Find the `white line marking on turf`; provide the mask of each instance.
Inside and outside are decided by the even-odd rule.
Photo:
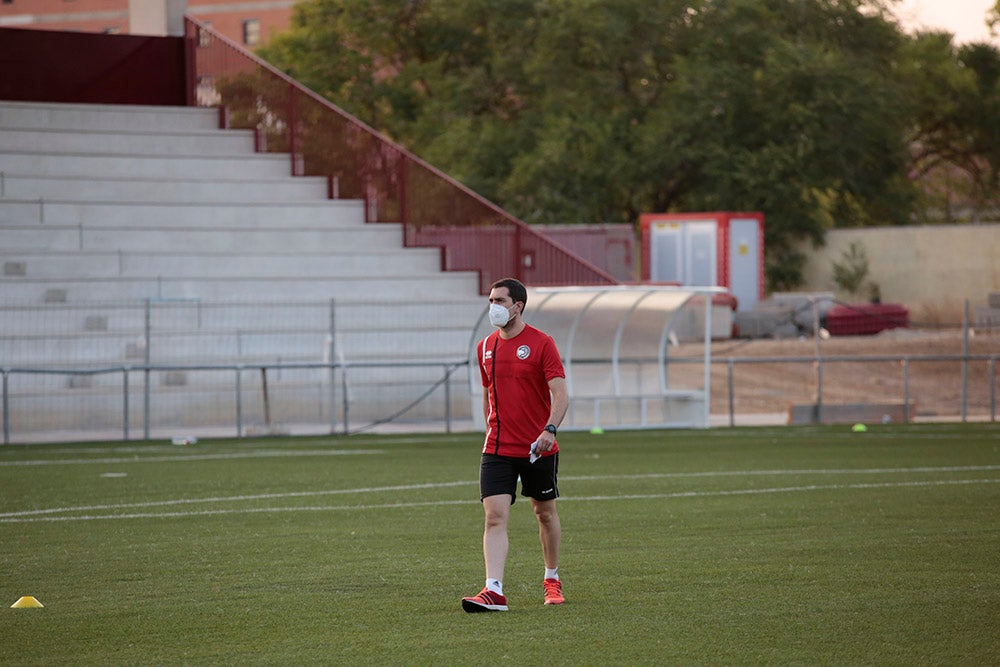
[[[952,466],[930,467],[892,468],[847,469],[802,469],[768,470],[715,471],[693,472],[663,473],[642,473],[630,475],[600,476],[581,476],[560,478],[565,480],[588,481],[607,479],[638,479],[685,478],[739,476],[764,476],[795,475],[866,474],[889,474],[906,473],[992,471],[1000,470],[1000,465],[984,465],[982,466]]]
[[[114,464],[205,461],[206,460],[228,460],[262,458],[318,456],[327,456],[383,454],[384,450],[259,450],[255,451],[224,454],[197,454],[173,456],[168,455],[141,457],[137,456],[110,458],[78,459],[44,459],[20,461],[10,461],[0,462],[0,467],[11,467],[53,465]]]
[[[68,516],[56,517],[52,516],[18,517],[14,515],[0,515],[0,523],[61,522],[126,519],[171,518],[241,514],[335,511],[354,511],[464,505],[474,505],[474,500],[440,500],[419,502],[344,506],[318,506],[259,508],[241,508],[184,512],[146,513]],[[589,496],[562,499],[566,501],[602,501],[713,497],[804,492],[824,490],[842,490],[945,486],[1000,483],[1000,479],[972,479],[968,480],[949,480],[821,485],[813,485],[759,489],[678,492],[655,494],[636,494]]]
[[[336,495],[404,491],[477,485],[475,480],[462,481],[328,490],[180,499],[119,504],[64,507],[0,513],[0,519],[47,514],[58,514],[70,512],[151,507],[208,503],[236,502]],[[562,481],[591,481],[631,479],[689,478],[743,476],[768,476],[802,474],[878,474],[920,472],[963,472],[1000,470],[1000,465],[986,466],[849,469],[838,469],[713,471],[678,473],[649,473],[630,475],[566,476]]]
[[[814,485],[757,489],[676,492],[660,494],[627,494],[611,496],[595,496],[576,498],[572,500],[588,500],[593,501],[608,500],[653,499],[745,495],[768,494],[812,491],[821,490],[839,490],[893,488],[984,484],[993,484],[1000,483],[1000,479],[968,479],[966,480],[938,480],[903,482],[867,483],[848,484]]]
[[[151,507],[207,503],[235,502],[333,495],[354,494],[431,489],[472,485],[478,483],[471,481],[428,483],[407,485],[314,491],[294,492],[187,499],[178,499],[137,503],[98,505],[43,509],[4,513],[0,513],[0,519],[6,518],[47,514],[56,514],[69,512]]]

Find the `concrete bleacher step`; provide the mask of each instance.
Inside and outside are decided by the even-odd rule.
[[[46,226],[58,225],[142,228],[246,228],[257,227],[284,234],[289,227],[310,228],[330,228],[336,226],[364,227],[364,206],[361,200],[269,201],[239,202],[129,202],[107,201],[95,202],[52,200],[2,199],[0,203],[0,228],[35,223]]]
[[[23,152],[30,150],[47,152],[94,153],[127,155],[136,154],[159,155],[195,155],[232,154],[242,152],[253,152],[254,142],[254,132],[250,130],[230,130],[162,131],[154,133],[147,131],[101,131],[81,132],[76,130],[7,128],[0,131],[0,152]]]
[[[362,253],[402,247],[402,226],[390,223],[372,223],[359,228],[341,227],[327,229],[315,228],[290,228],[282,230],[231,227],[223,229],[206,228],[166,228],[88,227],[73,225],[0,225],[0,246],[8,250],[51,250],[60,251],[83,250],[110,250],[179,253],[195,249],[206,252],[259,253],[277,250],[284,252],[308,252],[328,248],[341,252],[355,252]]]
[[[0,102],[0,359],[6,367],[113,368],[140,366],[147,360],[160,365],[308,363],[331,361],[395,363],[393,368],[338,369],[337,393],[346,385],[352,415],[385,416],[439,382],[443,368],[416,366],[419,362],[462,361],[467,357],[473,329],[486,308],[477,272],[443,273],[439,248],[404,248],[402,224],[365,222],[364,202],[327,199],[328,179],[291,177],[291,155],[255,153],[254,131],[221,129],[218,109],[12,103]],[[13,373],[9,380],[19,423],[57,421],[64,411],[52,409],[52,399],[83,407],[88,422],[121,423],[123,372],[84,376]],[[233,399],[234,372],[156,370],[150,374],[152,392],[166,397],[154,405],[154,418],[215,425],[220,403]],[[277,370],[268,376],[276,407],[284,395],[304,411],[329,410],[332,372]],[[442,399],[440,390],[415,410],[437,419]],[[251,367],[244,376],[244,388],[252,392],[259,370]],[[226,404],[223,420],[231,420],[232,405]],[[132,383],[142,383],[141,373],[133,371]]]
[[[114,105],[0,101],[0,128],[43,129],[59,128],[80,131],[99,131],[116,130],[139,131],[190,131],[219,129],[219,113],[218,109],[195,107],[172,107],[141,105]]]
[[[0,199],[52,200],[86,202],[112,201],[117,203],[194,202],[283,202],[327,199],[328,187],[327,180],[322,177],[291,177],[268,179],[191,178],[187,179],[171,178],[144,179],[127,177],[39,176],[4,173],[0,175]]]
[[[331,339],[325,330],[257,331],[206,331],[189,330],[156,337],[150,347],[150,363],[161,365],[233,364],[237,363],[318,362],[330,359]],[[7,365],[19,367],[54,367],[53,359],[84,359],[88,367],[96,367],[144,363],[145,351],[141,337],[133,333],[109,333],[83,332],[42,338],[24,336],[0,338],[0,354]],[[413,332],[403,329],[376,331],[338,332],[332,346],[337,361],[369,362],[387,359],[418,361],[442,359],[460,360],[468,344],[468,331],[463,328],[435,328],[418,349],[408,345]]]
[[[20,152],[0,152],[0,172],[61,177],[88,177],[98,173],[105,177],[124,177],[153,179],[186,178],[239,178],[250,179],[290,177],[290,158],[287,154],[267,153],[246,153],[225,155],[167,156],[130,155],[95,153],[86,154],[24,151]]]
[[[203,332],[253,331],[257,332],[316,331],[334,331],[354,334],[376,331],[411,331],[407,324],[427,320],[427,304],[421,301],[339,298],[313,301],[268,301],[257,299],[252,301],[150,300],[149,325],[154,337],[194,331]],[[8,316],[0,318],[0,335],[41,339],[47,336],[118,334],[139,337],[146,335],[146,301],[130,301],[38,303],[4,303],[2,312]],[[463,299],[453,294],[434,305],[434,320],[425,324],[424,328],[458,326],[470,330],[486,311],[486,300],[480,297]]]
[[[334,247],[324,253],[212,253],[195,250],[175,253],[88,251],[32,251],[16,252],[0,248],[0,276],[57,279],[69,279],[84,275],[96,278],[130,277],[137,278],[170,275],[176,277],[236,277],[246,275],[249,266],[259,277],[274,277],[301,274],[351,277],[370,271],[373,262],[377,263],[382,275],[407,275],[414,277],[423,273],[432,273],[440,271],[441,255],[437,248],[400,248],[370,249],[364,254],[353,252],[338,252]]]
[[[342,298],[386,299],[409,293],[414,282],[414,275],[399,276],[307,277],[261,277],[257,276],[212,278],[204,277],[179,278],[171,276],[155,278],[81,278],[71,281],[54,279],[0,278],[0,301],[44,302],[84,300],[97,293],[106,300],[167,299],[186,299],[197,298],[205,300],[260,299],[320,300]],[[478,275],[472,272],[451,272],[419,276],[421,288],[430,293],[470,294],[478,283]]]

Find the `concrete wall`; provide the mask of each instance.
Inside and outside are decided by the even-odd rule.
[[[187,0],[129,0],[129,33],[137,35],[184,36],[184,15],[187,8]]]
[[[1000,224],[981,225],[941,225],[830,230],[827,234],[825,247],[816,249],[807,244],[802,249],[808,258],[804,271],[805,282],[801,289],[808,291],[834,291],[839,301],[866,301],[865,294],[851,296],[838,289],[833,278],[833,263],[843,263],[843,257],[852,242],[861,242],[869,260],[869,280],[880,287],[883,302],[901,303],[909,307],[912,317],[925,318],[936,313],[950,321],[960,318],[966,298],[973,306],[987,303],[988,293],[1000,291]]]
[[[551,240],[563,246],[623,282],[635,282],[638,278],[637,264],[639,257],[636,247],[636,237],[633,225],[605,223],[598,224],[534,225],[534,229]]]

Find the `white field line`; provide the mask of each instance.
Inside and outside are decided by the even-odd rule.
[[[85,511],[138,508],[209,503],[238,502],[337,495],[420,490],[475,485],[477,480],[438,482],[404,485],[311,491],[164,500],[125,504],[95,505],[29,510],[5,513],[0,513],[0,519],[15,517]],[[565,476],[562,481],[590,481],[712,477],[800,475],[872,474],[976,472],[1000,470],[1000,465],[990,466],[935,467],[903,468],[765,470],[715,471],[676,473],[648,473],[629,475]]]
[[[323,449],[321,450],[262,450],[225,454],[192,454],[188,455],[138,456],[84,459],[42,459],[19,461],[0,461],[0,467],[11,467],[57,465],[78,465],[97,464],[112,465],[142,463],[177,462],[185,462],[215,460],[229,460],[263,458],[316,456],[330,456],[384,454],[384,450],[345,450]]]
[[[241,508],[184,512],[147,513],[20,518],[0,518],[0,523],[21,523],[163,518],[180,518],[202,516],[242,514],[335,511],[355,511],[445,506],[454,505],[474,505],[474,500],[442,500],[436,501],[346,506],[315,506],[260,508]],[[1000,483],[1000,479],[976,479],[972,480],[947,480],[916,482],[822,485],[722,491],[698,491],[657,494],[628,494],[608,496],[595,496],[572,498],[563,500],[586,501],[647,500],[654,499],[688,498],[804,492],[822,490],[841,490],[986,484]]]
[[[274,494],[198,499],[185,499],[144,503],[57,508],[0,514],[0,523],[19,523],[121,519],[168,518],[238,514],[392,509],[475,504],[474,500],[446,500],[338,506],[317,506],[225,509],[170,512],[64,516],[39,516],[43,514],[58,514],[83,511],[124,509],[211,502],[225,502],[296,497],[469,486],[477,483],[470,481],[397,486]],[[848,490],[990,484],[1000,483],[1000,479],[963,479],[869,483],[837,484],[708,491],[690,491],[649,494],[621,494],[562,498],[563,502],[670,499],[806,492],[824,490]],[[999,466],[973,466],[957,468],[881,469],[885,471],[907,472],[918,471],[995,470]],[[682,473],[672,476],[694,476],[733,475],[737,472],[718,473]],[[640,476],[575,477],[570,479],[633,479]],[[796,471],[769,471],[773,474],[791,474]],[[666,477],[671,475],[650,474],[643,477]],[[845,471],[833,470],[833,474],[859,471]],[[760,470],[748,474],[762,474]],[[809,471],[814,474],[824,471]]]
[[[717,471],[677,473],[645,473],[630,475],[600,476],[579,476],[561,478],[576,481],[585,481],[607,479],[641,479],[746,476],[806,475],[811,474],[820,475],[843,474],[878,474],[964,472],[995,471],[1000,470],[1000,465],[984,465],[977,466],[904,467],[886,468],[851,469],[847,468],[833,469],[798,469],[764,470]]]
[[[479,482],[467,481],[460,482],[428,483],[407,485],[314,491],[294,492],[202,498],[196,499],[177,499],[136,503],[83,506],[30,510],[6,513],[0,513],[0,520],[8,518],[47,514],[58,514],[70,512],[153,507],[210,503],[239,502],[334,495],[403,491],[444,488],[459,486],[470,486]]]

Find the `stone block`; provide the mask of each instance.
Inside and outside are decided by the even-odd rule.
[[[911,401],[909,405],[909,414],[907,415],[906,404],[902,402],[876,403],[824,403],[820,406],[813,404],[794,404],[790,406],[788,423],[793,425],[810,424],[848,424],[861,423],[870,424],[905,423],[916,416],[916,404]]]

